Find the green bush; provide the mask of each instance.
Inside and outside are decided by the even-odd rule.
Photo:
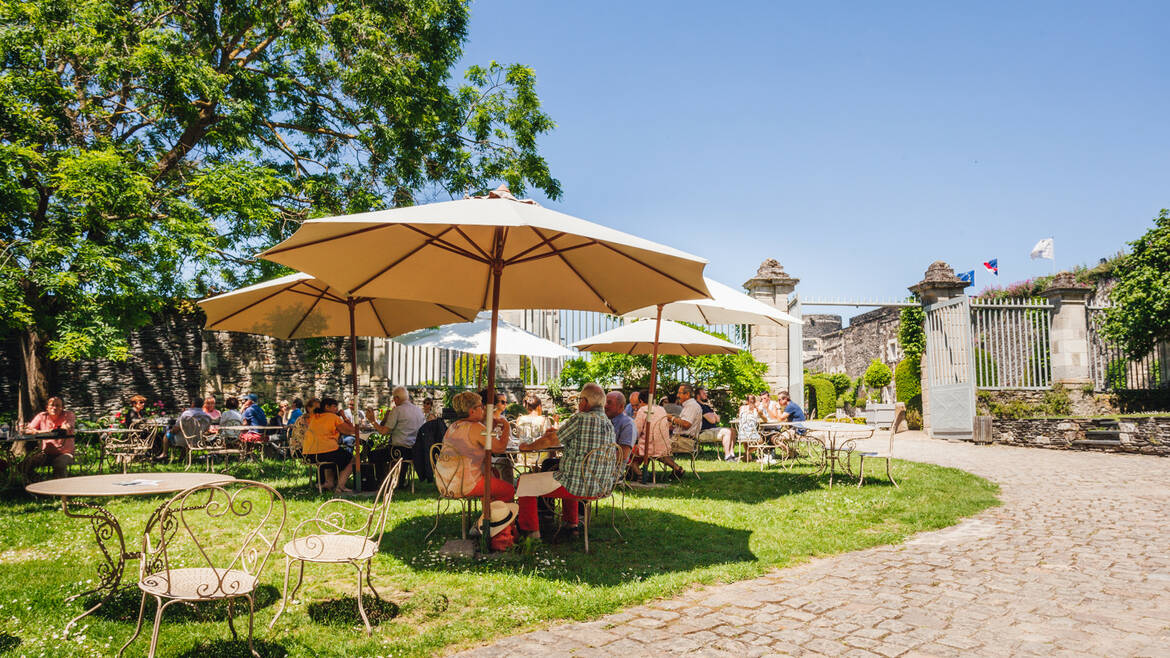
[[[877,394],[884,387],[890,384],[893,376],[891,370],[887,365],[876,359],[874,359],[869,366],[866,371],[863,378],[867,387],[871,390],[871,394]]]
[[[815,375],[805,379],[806,400],[811,400],[813,396],[808,392],[815,391],[816,409],[809,409],[810,413],[815,413],[816,418],[824,418],[836,411],[836,403],[837,399],[834,386],[832,382],[820,375]]]
[[[826,375],[823,377],[827,379],[834,385],[835,395],[840,396],[850,390],[853,386],[853,381],[846,373],[836,373],[832,374]]]
[[[1050,416],[1069,416],[1072,412],[1072,403],[1068,392],[1061,384],[1055,384],[1053,389],[1045,393],[1043,399],[1043,413]]]
[[[907,402],[912,398],[921,394],[921,387],[920,357],[916,358],[906,357],[896,365],[894,378],[896,393],[896,401]]]

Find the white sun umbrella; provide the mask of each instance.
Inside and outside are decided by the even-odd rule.
[[[643,320],[630,323],[576,342],[572,346],[582,351],[630,354],[653,354],[656,343],[660,354],[667,354],[689,356],[721,354],[733,354],[743,349],[727,341],[676,322],[664,320],[660,324],[653,320]]]
[[[491,313],[481,313],[474,321],[423,329],[393,338],[395,342],[408,346],[447,349],[477,355],[488,355],[491,351]],[[571,358],[576,356],[575,352],[557,343],[542,338],[506,321],[500,320],[498,324],[496,350],[496,355],[517,355],[531,357],[560,358]]]
[[[491,350],[491,314],[482,312],[474,321],[422,329],[396,337],[393,341],[409,346],[448,349],[472,354],[487,355]],[[540,337],[506,321],[500,320],[498,324],[496,353],[500,354],[560,358],[571,358],[577,356],[573,351],[559,344]]]
[[[308,220],[290,238],[260,254],[265,258],[317,276],[350,294],[414,299],[492,311],[492,347],[488,357],[488,387],[494,389],[498,309],[578,309],[620,314],[648,305],[709,295],[702,274],[706,260],[666,246],[539,206],[535,202],[517,199],[503,186],[481,197],[337,217]],[[490,451],[485,451],[483,473],[490,473]],[[489,487],[484,487],[484,510],[490,507]]]
[[[358,402],[356,354],[356,335],[390,337],[433,325],[471,320],[476,316],[476,310],[420,301],[350,296],[305,273],[295,273],[198,301],[206,316],[205,328],[209,330],[232,331],[265,335],[283,339],[332,336],[350,336],[351,383],[355,408]],[[360,468],[357,468],[357,481],[360,490]]]
[[[756,299],[738,290],[709,278],[703,277],[711,296],[707,298],[683,300],[656,306],[646,306],[624,314],[628,318],[655,318],[660,312],[662,319],[706,325],[729,324],[774,324],[784,326],[791,324],[803,324],[800,319]]]

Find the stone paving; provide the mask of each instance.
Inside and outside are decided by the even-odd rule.
[[[916,535],[904,543],[836,556],[773,572],[753,580],[701,588],[584,623],[572,623],[509,638],[465,653],[471,656],[537,655],[634,656],[673,654],[756,656],[768,655],[835,656],[957,656],[961,655],[1170,656],[1170,458],[947,443],[912,434],[898,436],[897,453],[907,459],[959,467],[1000,483],[1002,504],[947,529]]]

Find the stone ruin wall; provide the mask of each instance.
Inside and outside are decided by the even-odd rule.
[[[902,356],[897,340],[900,323],[900,308],[886,307],[867,312],[850,318],[849,326],[821,333],[817,327],[832,326],[832,318],[837,318],[838,328],[841,320],[835,316],[816,315],[807,317],[817,318],[813,335],[820,343],[820,353],[806,355],[805,368],[814,373],[821,372],[833,373],[844,372],[853,379],[861,377],[874,359],[878,359],[893,369]]]

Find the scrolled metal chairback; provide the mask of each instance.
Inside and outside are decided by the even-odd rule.
[[[194,594],[201,599],[228,597],[239,594],[246,584],[232,574],[241,571],[255,579],[264,568],[284,527],[287,513],[285,501],[278,491],[263,483],[245,480],[195,486],[177,494],[154,512],[144,530],[140,581],[146,585],[165,586],[167,595],[172,594],[177,570],[208,569],[211,577],[197,586]]]
[[[308,558],[316,557],[328,550],[328,542],[320,540],[320,536],[336,536],[340,535],[361,536],[376,544],[380,544],[388,518],[395,484],[405,461],[400,458],[389,471],[378,490],[371,506],[364,506],[348,499],[334,498],[321,504],[312,517],[299,523],[292,532],[292,541],[298,545],[298,550]]]
[[[595,473],[600,471],[608,465],[616,471],[620,463],[620,451],[611,446],[602,446],[586,453],[581,466],[583,478],[586,478],[588,473]],[[604,498],[611,494],[617,481],[616,476],[605,479],[606,487],[593,498]]]

